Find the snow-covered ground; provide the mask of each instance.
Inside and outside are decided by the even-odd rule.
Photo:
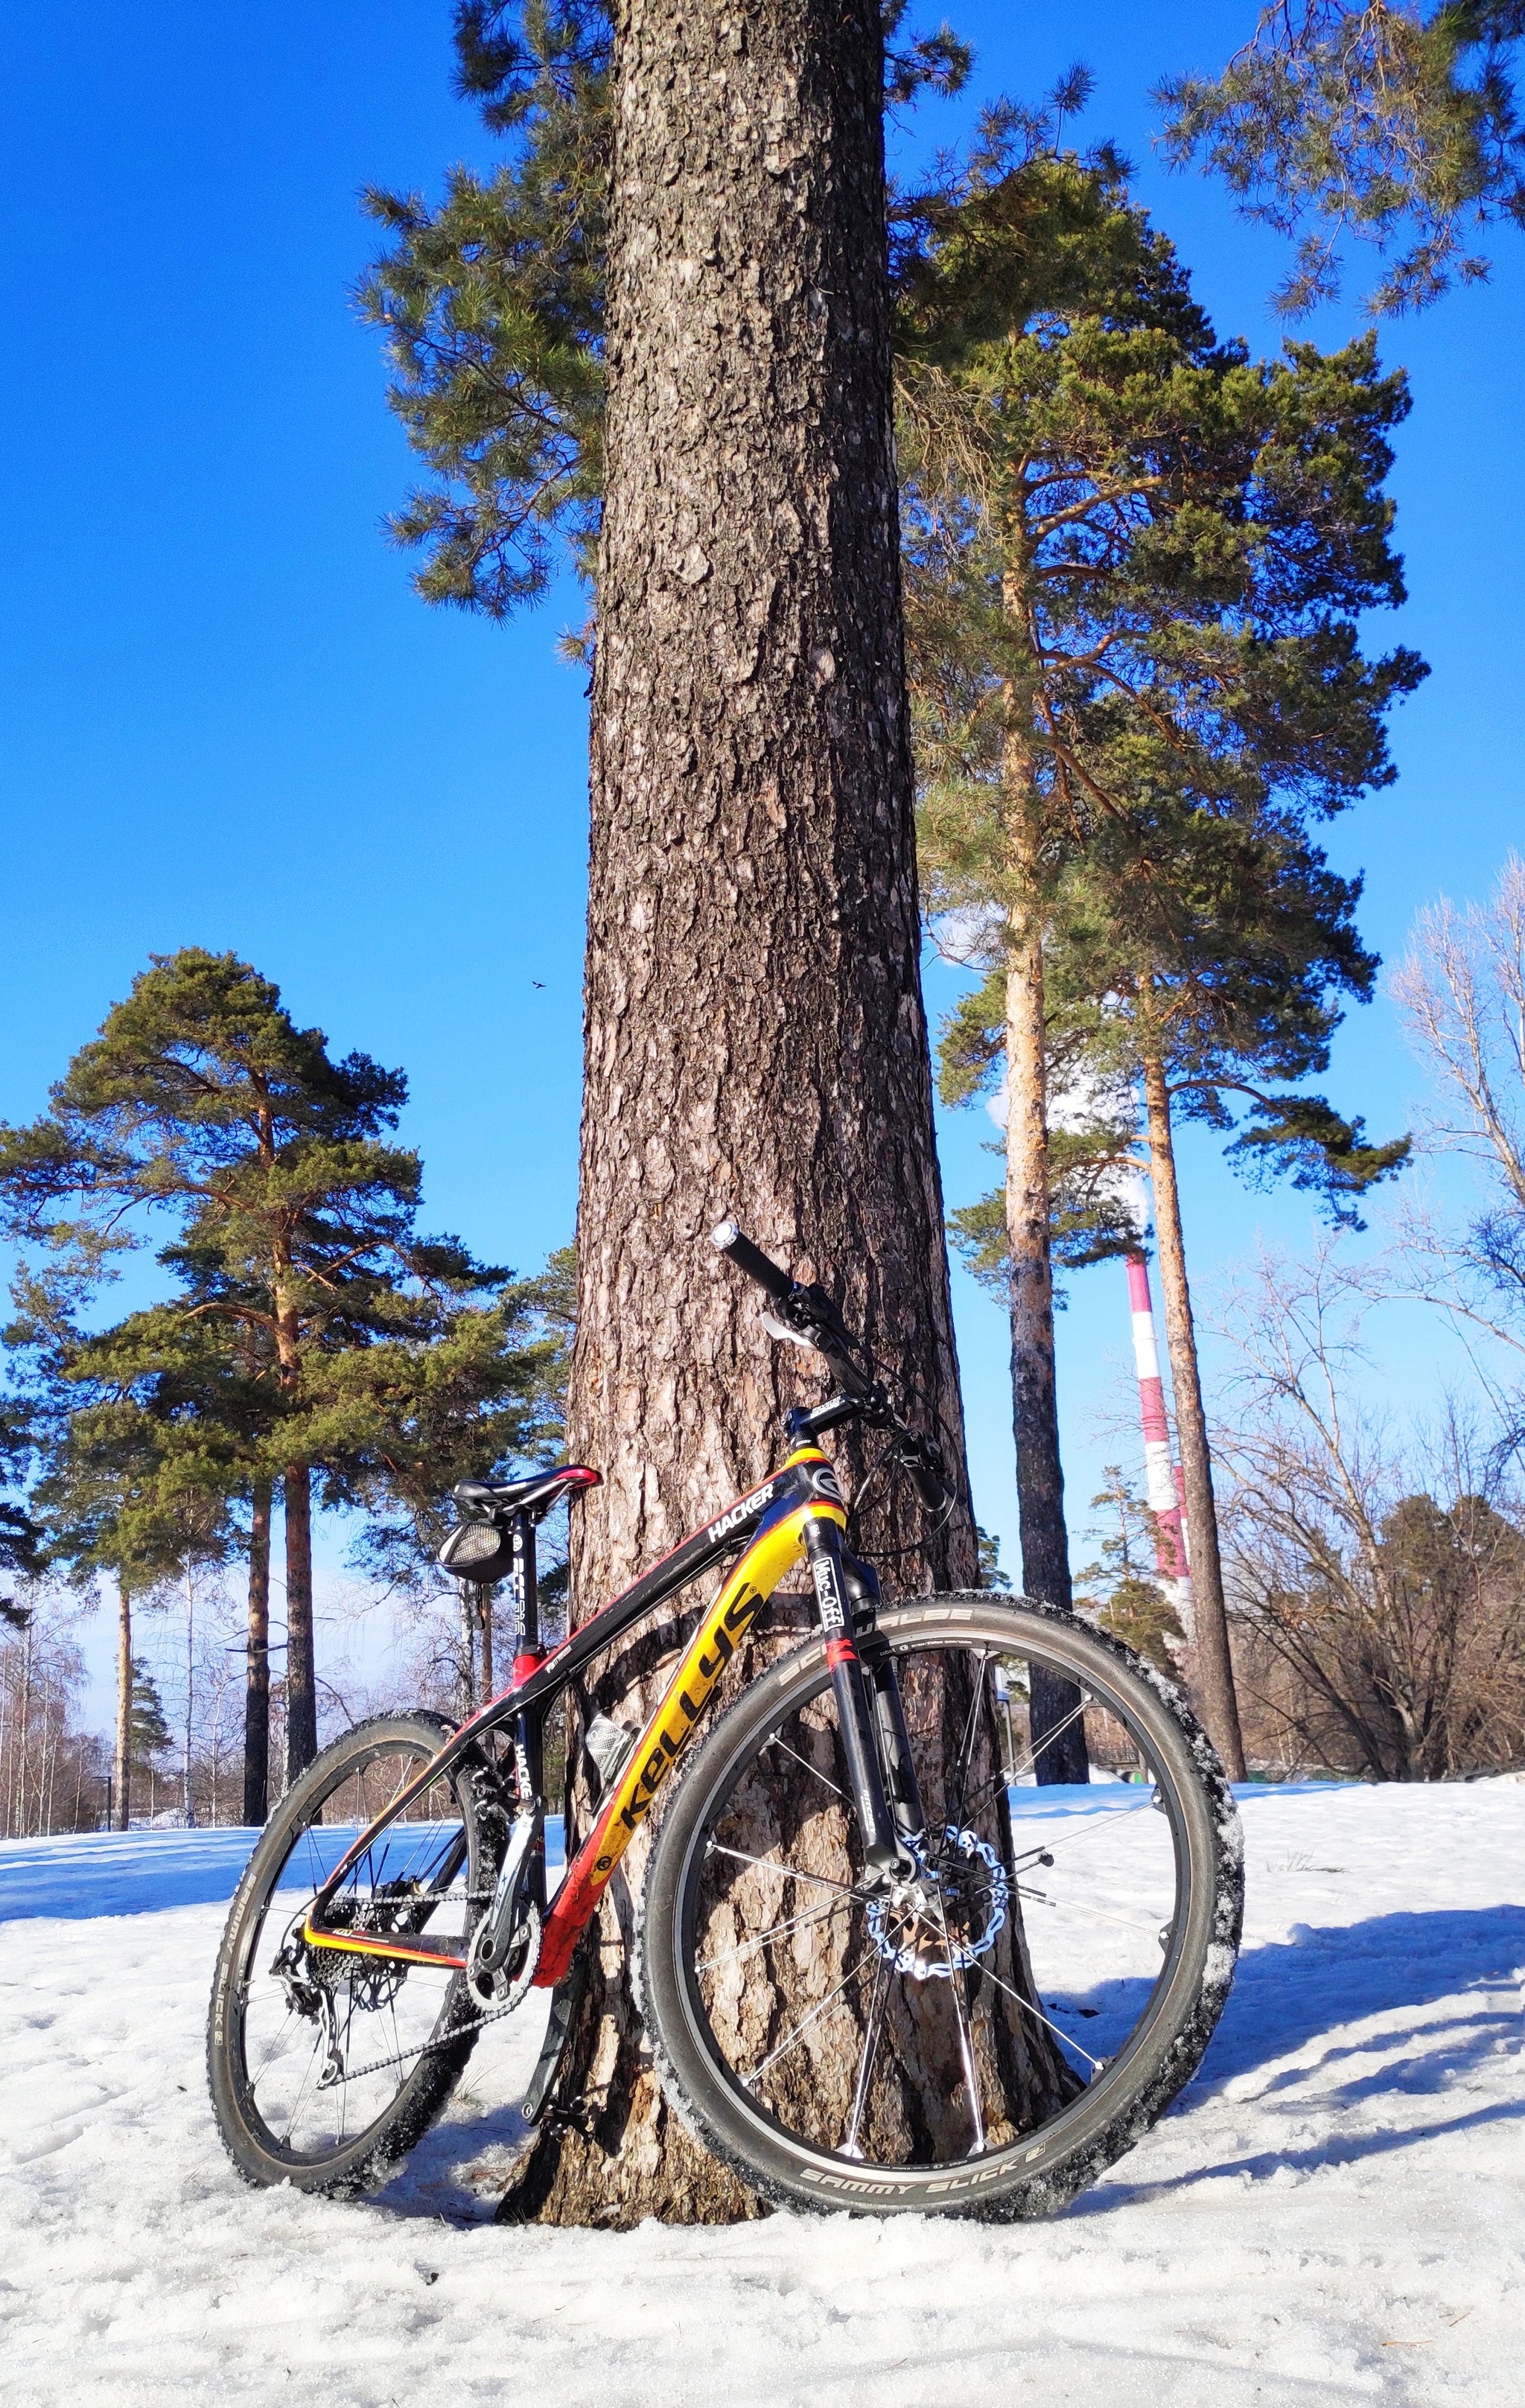
[[[604,2234],[498,2229],[488,2220],[520,2130],[513,2104],[539,2035],[519,2018],[485,2035],[450,2114],[384,2194],[348,2206],[245,2189],[222,2156],[205,2098],[201,2041],[212,1956],[248,1835],[166,1832],[0,1847],[0,2383],[9,2408],[157,2408],[299,2399],[313,2408],[512,2401],[528,2408],[723,2402],[728,2408],[1026,2401],[1056,2408],[1224,2408],[1354,2401],[1508,2405],[1525,2396],[1525,1784],[1504,1781],[1435,1789],[1252,1791],[1244,1803],[1250,1899],[1240,1980],[1201,2074],[1155,2132],[1060,2219],[1041,2228],[778,2216],[743,2229]]]

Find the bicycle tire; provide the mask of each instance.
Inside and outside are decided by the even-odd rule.
[[[1123,2045],[1078,2091],[1036,2123],[996,2148],[915,2166],[866,2163],[854,2105],[850,2154],[785,2127],[761,2096],[761,2076],[739,2073],[718,2034],[704,1993],[746,1981],[744,1972],[715,1971],[724,1956],[757,1959],[811,1915],[800,1914],[712,1958],[703,1971],[695,1936],[719,1858],[736,1855],[755,1886],[764,1872],[781,1903],[811,1893],[783,1886],[789,1863],[717,1845],[712,1835],[767,1750],[782,1746],[781,1728],[806,1734],[800,1714],[830,1719],[825,1645],[816,1641],[781,1659],[741,1694],[674,1782],[654,1844],[638,1928],[637,1992],[666,2096],[688,2128],[760,2195],[783,2205],[864,2213],[936,2212],[1024,2220],[1055,2214],[1144,2135],[1199,2066],[1231,1985],[1243,1913],[1243,1848],[1234,1801],[1212,1748],[1173,1684],[1109,1636],[1053,1608],[971,1591],[900,1603],[881,1612],[878,1628],[900,1658],[965,1645],[985,1660],[1026,1659],[1083,1686],[1083,1695],[1119,1724],[1155,1780],[1154,1803],[1163,1806],[1179,1903],[1147,2002]],[[1087,2054],[1043,2011],[1053,2000],[1024,2005],[1023,2032],[1043,2024],[1060,2039],[1044,2043],[1074,2086],[1084,2078],[1072,2057]],[[1108,1812],[1095,1791],[1032,1795],[1032,1812]],[[882,2083],[869,2011],[856,2080]],[[798,2084],[811,2097],[846,2094],[835,2065],[823,2065],[826,2079]],[[1160,1833],[1143,1817],[1126,1826],[1129,1846],[1147,1841],[1159,1859]],[[879,1994],[885,1924],[863,1961]],[[1013,1787],[1005,1802],[1012,1897],[1023,1890],[1011,1841]],[[727,1994],[726,2031],[747,2031],[747,2010]],[[1028,1938],[1013,1929],[1007,1942],[1033,1981]],[[826,2012],[803,2015],[793,2046],[825,2048],[798,2037]],[[813,1739],[807,1769],[831,1787]],[[826,1903],[812,1910],[817,1928],[839,1910]],[[1150,1803],[1137,1788],[1119,1813]],[[978,2070],[967,2083],[980,2114]],[[1005,1782],[1003,1750],[993,1782]]]
[[[235,1893],[214,1975],[208,2027],[207,2065],[211,2101],[221,2138],[240,2175],[257,2187],[289,2182],[296,2189],[330,2196],[350,2196],[381,2181],[416,2143],[448,2100],[476,2043],[474,2028],[450,2040],[452,2025],[476,2017],[462,1973],[427,1973],[442,1992],[439,2011],[423,2035],[416,2063],[384,2110],[335,2146],[305,2151],[282,2141],[259,2110],[246,2048],[250,1996],[261,1974],[252,1961],[286,1868],[327,1803],[389,1755],[421,1763],[434,1756],[454,1727],[442,1717],[423,1711],[367,1719],[324,1749],[273,1812]],[[468,1841],[466,1898],[490,1887],[491,1872],[484,1870],[482,1821],[468,1775],[458,1770],[448,1781]],[[468,1902],[463,1916],[475,1920]]]

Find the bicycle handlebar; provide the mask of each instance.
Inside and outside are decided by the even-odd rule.
[[[795,1283],[792,1277],[741,1233],[734,1219],[727,1219],[717,1226],[711,1234],[711,1242],[741,1270],[780,1303],[787,1304],[794,1294]]]
[[[930,1442],[906,1426],[885,1393],[842,1349],[852,1344],[832,1301],[820,1287],[801,1285],[742,1234],[734,1219],[727,1219],[711,1231],[711,1242],[781,1307],[788,1322],[822,1355],[845,1395],[872,1408],[870,1418],[897,1434],[897,1457],[923,1503],[935,1513],[950,1503],[953,1494],[942,1474],[941,1461]]]

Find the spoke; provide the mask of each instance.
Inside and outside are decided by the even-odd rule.
[[[293,2018],[295,2011],[288,2000],[281,2020],[266,2048],[259,2066],[249,2075],[245,2091],[245,2099],[252,2099],[258,2083],[269,2070],[275,2059],[275,2055]]]
[[[391,2026],[395,2054],[400,2057],[403,2050],[400,2033],[397,2027],[396,1995],[388,2000],[388,2014]],[[395,2093],[404,2086],[400,2079],[395,2086]]]
[[[1144,1923],[1092,1903],[1081,1904],[1050,1897],[1046,1893],[1018,1883],[1018,1894],[1022,1899],[1035,1900],[1056,1911],[1073,1913],[1086,1921],[1102,1920],[1142,1934],[1153,1942],[1158,1940],[1162,1922]],[[1174,1921],[1174,1910],[1163,1919],[1167,1926]]]
[[[988,1652],[980,1654],[978,1673],[974,1685],[957,1765],[958,1813],[951,1818],[961,1826],[966,1819],[968,1776],[980,1705],[983,1701],[985,1677],[989,1659]]]
[[[840,1799],[843,1797],[843,1793],[839,1786],[828,1779],[816,1766],[784,1741],[776,1732],[766,1744],[779,1748],[830,1790],[832,1794]]]
[[[864,1956],[842,1980],[811,2012],[751,2074],[742,2077],[743,2086],[751,2089],[779,2058],[796,2044],[800,2037],[851,1984],[860,1976],[866,1966],[874,1961],[885,1961],[876,1949],[871,1956]],[[896,1929],[902,1930],[907,1928],[909,1918],[902,1916]]]
[[[849,1972],[799,2023],[782,2043],[778,2045],[752,2073],[741,2077],[744,2088],[752,2089],[774,2064],[796,2044],[802,2035],[871,1963],[885,1961],[876,1952],[862,1956]]]
[[[1087,1696],[1083,1696],[1081,1703],[1052,1729],[1044,1734],[1041,1748],[1031,1748],[1021,1764],[1013,1768],[1007,1777],[1008,1786],[1014,1784],[1026,1771],[1035,1767],[1037,1755],[1054,1744],[1059,1737],[1083,1716],[1088,1706],[1095,1702]]]
[[[971,2157],[984,2154],[985,2135],[971,2033],[966,2009],[965,1970],[953,1965],[953,1948],[947,1922],[944,1899],[940,1886],[937,1895],[937,1912],[950,1967],[950,1986],[952,1990],[974,2138],[969,2154]]]
[[[712,1839],[709,1844],[710,1853],[721,1855],[745,1864],[779,1874],[786,1878],[809,1882],[832,1890],[846,1898],[863,1902],[864,1894],[860,1888],[781,1862],[777,1859],[754,1856],[727,1846]]]
[[[809,1909],[763,1932],[708,1957],[696,1961],[694,1971],[701,1972],[764,1946],[769,1942],[806,1925],[825,1920],[841,1910],[842,1901],[838,1898],[828,1904]],[[857,1902],[849,1896],[848,1904]]]
[[[878,2035],[887,1999],[890,1968],[886,1959],[881,1956],[878,1962],[874,1987],[865,2022],[863,2043],[847,2134],[839,2154],[861,2161],[866,2156],[858,2138],[877,2047]]]
[[[1123,1808],[1111,1812],[1086,1813],[1082,1828],[1042,1839],[1024,1849],[1014,1857],[1014,1870],[1019,1872],[1063,1850],[1070,1850],[1112,1829],[1123,1819],[1130,1817],[1138,1812],[1138,1808]]]
[[[286,2145],[291,2147],[297,2116],[304,2102],[317,2059],[322,2038],[315,2042],[309,2056],[307,2070],[304,2075],[295,2099],[288,2114],[285,2140]]]
[[[1053,2022],[989,1968],[982,1967],[987,1978],[1038,2022],[1043,2025],[1059,2040],[1077,2051],[1097,2073],[1102,2070],[1103,2060],[1097,2059],[1068,2033]]]
[[[1003,1785],[1010,1788],[1017,1784],[1023,1774],[1035,1766],[1037,1751],[1030,1750],[1021,1762],[1011,1767],[1000,1767],[976,1793],[972,1804],[976,1808]],[[1046,1734],[1043,1744],[1046,1749],[1095,1703],[1095,1699],[1088,1697],[1058,1725]]]

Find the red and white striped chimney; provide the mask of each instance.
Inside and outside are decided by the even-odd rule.
[[[1146,1260],[1141,1254],[1127,1256],[1130,1313],[1143,1426],[1146,1496],[1156,1520],[1158,1570],[1189,1641],[1194,1631],[1187,1546],[1179,1472],[1173,1465]]]

